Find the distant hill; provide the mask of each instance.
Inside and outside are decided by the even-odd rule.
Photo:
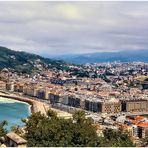
[[[68,64],[66,62],[59,60],[52,60],[47,58],[43,58],[43,57],[37,55],[24,52],[17,51],[11,50],[5,47],[1,47],[0,45],[0,70],[2,70],[4,68],[9,68],[13,70],[18,72],[29,73],[38,71],[42,71],[44,69],[49,68],[62,69],[66,69],[68,68]]]
[[[130,51],[111,52],[92,53],[88,54],[80,54],[70,55],[66,55],[55,57],[53,58],[56,59],[65,60],[63,61],[79,64],[89,63],[106,62],[120,61],[123,62],[131,62],[135,61],[148,62],[148,50],[133,50],[135,51],[130,50]]]

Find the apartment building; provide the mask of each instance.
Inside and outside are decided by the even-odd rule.
[[[68,96],[68,105],[71,106],[79,108],[80,106],[80,98],[77,97],[73,95],[69,95],[71,96]]]
[[[15,91],[14,90],[14,83],[13,82],[9,82],[7,83],[6,84],[6,90],[10,91],[11,92]]]
[[[24,94],[32,97],[37,97],[37,93],[38,91],[37,87],[31,86],[24,86],[23,91]]]
[[[48,94],[48,97],[50,101],[51,104],[58,103],[60,99],[60,98],[59,94],[51,92]]]
[[[102,103],[102,113],[119,113],[121,110],[121,106],[120,102],[110,102],[106,101]]]
[[[43,89],[38,89],[37,92],[37,98],[41,99],[45,99],[45,90]]]
[[[121,111],[126,112],[139,112],[148,111],[148,101],[143,99],[133,99],[131,100],[122,100],[121,103]]]
[[[6,83],[2,81],[0,81],[0,91],[5,91],[6,89]]]
[[[102,112],[102,102],[100,100],[94,99],[86,99],[85,102],[85,110],[95,112]]]

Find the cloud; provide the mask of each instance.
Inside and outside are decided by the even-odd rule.
[[[148,2],[110,2],[103,1],[85,2],[43,2],[0,2],[0,11],[1,9],[0,18],[0,45],[8,47],[17,50],[22,50],[39,54],[46,55],[60,54],[81,53],[105,51],[132,50],[143,49],[147,49],[148,45],[148,28],[147,30],[148,22]]]

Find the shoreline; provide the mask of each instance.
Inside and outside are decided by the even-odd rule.
[[[30,112],[33,113],[37,112],[41,112],[41,113],[46,115],[46,109],[50,108],[49,107],[49,105],[45,103],[35,100],[27,98],[27,96],[25,97],[12,94],[8,95],[9,94],[0,93],[0,97],[13,99],[18,101],[25,102],[29,104]]]
[[[14,99],[13,98],[0,96],[0,100],[2,98],[3,99],[4,97],[4,99],[13,100],[14,102],[12,103],[18,103],[16,102],[27,105],[28,107],[28,111],[30,116],[32,113],[31,107],[32,105],[31,104],[26,102]],[[4,103],[8,103],[6,102],[5,101],[5,100],[2,102]]]
[[[22,99],[22,98],[12,96],[6,95],[1,95],[0,93],[0,97],[11,99],[16,100],[18,101],[27,103],[29,106],[29,108],[32,114],[33,113],[35,112],[34,109],[32,101]]]

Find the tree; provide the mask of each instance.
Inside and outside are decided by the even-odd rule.
[[[57,113],[52,110],[48,110],[47,112],[47,116],[50,118],[57,118]]]
[[[20,136],[23,136],[23,132],[24,133],[22,128],[21,127],[17,125],[13,125],[11,128],[11,132],[12,131]]]
[[[95,147],[99,146],[99,139],[97,135],[96,130],[94,126],[92,126],[92,120],[90,118],[86,118],[85,116],[85,112],[83,111],[77,111],[73,116],[74,121],[77,121],[73,124],[72,137],[72,146],[83,147],[92,147],[96,146]]]
[[[84,113],[82,112],[77,112],[74,114],[75,122],[73,120],[69,119],[58,118],[56,114],[52,111],[50,110],[48,111],[48,115],[47,117],[43,115],[40,113],[35,113],[31,115],[26,123],[26,138],[28,142],[28,146],[34,147],[38,147],[38,146],[42,147],[59,146],[98,146],[98,139],[95,128],[92,125],[90,121],[92,121],[90,119],[86,119]]]
[[[47,116],[43,115],[40,113],[34,113],[25,121],[26,125],[26,134],[25,136],[28,143],[26,144],[30,147],[91,147],[106,146],[111,147],[116,146],[120,147],[121,146],[127,147],[129,146],[133,146],[133,144],[128,135],[128,134],[122,131],[117,131],[110,129],[106,129],[104,132],[104,137],[98,137],[96,132],[96,128],[94,127],[92,123],[93,123],[91,119],[85,117],[85,112],[83,111],[76,111],[73,116],[73,119],[65,119],[57,117],[56,113],[50,110],[49,110],[47,114]]]
[[[146,136],[146,137],[141,139],[141,146],[143,147],[147,147],[148,145],[148,136]]]
[[[85,120],[85,111],[76,111],[74,115],[73,114],[73,119],[78,123],[84,122]]]
[[[106,129],[104,131],[104,137],[102,138],[100,146],[102,147],[106,146],[104,147],[133,147],[134,145],[129,136],[127,132],[123,131],[120,129],[121,130]]]
[[[6,124],[7,126],[7,120],[6,122],[5,120],[1,122],[0,125],[0,146],[3,142],[1,138],[2,137],[4,137],[6,135],[7,131],[4,127]]]

